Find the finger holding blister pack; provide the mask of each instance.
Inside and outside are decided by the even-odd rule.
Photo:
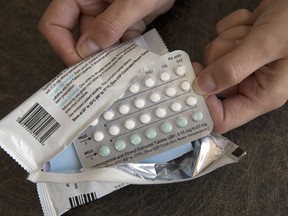
[[[126,162],[145,162],[149,158],[160,153],[165,156],[167,162],[186,153],[191,150],[192,146],[187,147],[179,151],[172,151],[185,144],[208,135],[212,131],[213,123],[203,97],[194,92],[192,85],[195,75],[188,55],[182,51],[175,51],[160,57],[158,61],[147,69],[131,84],[123,95],[88,127],[73,143],[77,152],[83,167],[102,167],[114,165]]]

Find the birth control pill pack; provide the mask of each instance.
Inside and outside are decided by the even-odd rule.
[[[130,162],[139,162],[164,152],[169,152],[167,161],[180,156],[178,155],[173,155],[173,149],[205,136],[211,132],[213,127],[213,123],[203,97],[194,92],[192,86],[195,76],[189,57],[184,51],[175,51],[162,56],[151,66],[145,69],[140,75],[128,88],[125,93],[104,112],[83,132],[73,142],[81,163],[83,167],[103,167]],[[182,153],[183,154],[190,150],[185,149]]]

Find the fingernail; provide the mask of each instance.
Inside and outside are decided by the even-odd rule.
[[[100,47],[92,40],[89,38],[87,38],[79,47],[77,51],[79,55],[82,59],[84,59],[98,52],[99,50],[100,52]]]
[[[215,90],[216,88],[216,84],[212,77],[208,74],[207,74],[196,78],[193,83],[193,88],[198,94],[203,95],[209,94]]]

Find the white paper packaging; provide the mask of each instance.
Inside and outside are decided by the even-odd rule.
[[[101,52],[61,72],[57,76],[18,107],[12,112],[1,120],[0,125],[0,146],[26,170],[30,172],[41,169],[44,163],[61,151],[75,139],[89,124],[92,120],[96,118],[115,101],[118,99],[128,86],[139,74],[146,66],[152,64],[159,56],[147,50],[148,45],[145,41],[144,36],[131,42],[115,46]],[[145,35],[149,38],[156,31],[152,31]],[[162,48],[166,46],[156,45],[153,49]],[[144,48],[138,46],[139,42]],[[163,53],[167,51],[162,49]]]

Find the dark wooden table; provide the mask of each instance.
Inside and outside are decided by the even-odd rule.
[[[288,107],[287,103],[283,107],[260,117],[241,127],[224,135],[246,150],[248,154],[240,163],[221,168],[210,174],[193,181],[176,184],[148,186],[129,186],[104,197],[94,202],[72,210],[64,215],[85,215],[110,216],[121,215],[142,216],[158,215],[162,216],[195,215],[228,215],[288,215],[288,150],[287,146],[288,134]],[[1,4],[0,11],[1,16],[0,23],[0,118],[2,118],[66,67],[38,32],[37,27],[38,21],[50,1],[20,0],[11,0]],[[238,8],[245,8],[252,9],[260,1],[246,0],[231,0],[227,1],[219,0],[203,0],[185,1],[178,0],[172,10],[167,14],[161,17],[153,24],[159,31],[170,50],[181,49],[188,53],[193,61],[201,61],[205,44],[215,36],[215,23],[222,17]],[[41,215],[42,211],[38,199],[35,185],[26,180],[27,173],[1,149],[0,152],[0,215]]]

